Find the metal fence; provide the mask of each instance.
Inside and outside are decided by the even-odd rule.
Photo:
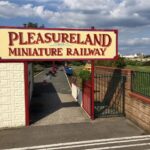
[[[105,117],[120,116],[124,115],[124,78],[122,75],[116,74],[111,75],[107,74],[95,74],[95,93],[94,97],[95,97],[94,105],[95,111],[95,117]]]
[[[144,96],[149,97],[150,97],[150,72],[145,72],[133,71],[132,74],[131,84],[131,88],[133,92],[138,93]]]

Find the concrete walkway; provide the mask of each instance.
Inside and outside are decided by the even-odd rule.
[[[63,70],[63,67],[59,67],[57,71],[56,76],[52,76],[47,80],[47,84],[43,85],[43,80],[45,75],[49,70],[50,69],[45,69],[42,73],[36,76],[34,80],[35,81],[34,88],[33,98],[32,99],[30,109],[30,120],[32,125],[45,125],[60,124],[73,123],[77,123],[89,121],[89,119],[86,115],[85,113],[75,101],[71,95],[71,90],[68,83],[67,79]]]
[[[17,148],[20,150],[21,147],[36,146],[41,145],[54,144],[70,142],[77,142],[91,140],[114,138],[128,137],[133,136],[138,136],[143,135],[146,133],[145,132],[137,127],[132,123],[126,119],[122,117],[117,117],[119,118],[103,118],[99,119],[89,122],[75,123],[65,124],[61,124],[46,126],[32,126],[28,127],[20,128],[5,130],[0,130],[0,149]],[[141,150],[140,148],[132,149],[132,146],[130,150]],[[79,147],[80,150],[83,149],[87,149],[84,147]],[[147,149],[143,147],[142,146],[142,150],[148,150],[148,147]],[[68,149],[67,147],[67,150],[73,150],[73,148]],[[125,150],[130,148],[125,148],[127,149],[122,149],[120,150]],[[47,149],[43,147],[42,150],[43,150]],[[106,144],[105,146],[111,146]],[[29,149],[31,148],[25,148],[27,149],[25,150]],[[143,141],[139,141],[140,143]],[[130,143],[126,143],[124,144],[128,144]],[[37,148],[38,150],[41,148]],[[36,149],[35,147],[34,150]],[[75,150],[77,149],[76,147]]]
[[[105,141],[111,138],[118,138],[127,137],[136,136],[140,136],[148,133],[146,133],[131,122],[123,117],[105,118],[100,118],[93,121],[89,120],[84,112],[74,100],[70,93],[70,88],[67,82],[64,72],[59,68],[57,75],[50,80],[49,78],[48,84],[44,85],[43,83],[43,76],[49,71],[46,69],[40,74],[35,78],[35,89],[31,105],[31,111],[30,115],[32,126],[19,128],[14,129],[0,130],[0,149],[18,148],[19,150],[23,147],[27,147],[23,150],[32,149],[50,149],[45,147],[45,145],[53,146],[51,144],[60,145],[64,145],[69,142],[73,143],[74,142],[80,143],[81,142],[86,141],[86,146],[84,146],[75,144],[75,148],[74,146],[68,148],[72,150],[77,150],[91,148],[98,148],[97,142],[92,143],[90,144],[96,144],[88,147],[87,144],[93,140]],[[140,150],[141,147],[132,147],[129,149],[128,147],[124,149],[135,150]],[[109,145],[110,147],[118,146],[118,140],[113,144]],[[124,145],[119,145],[128,146],[132,144],[131,141],[127,141]],[[150,141],[146,141],[143,136],[139,141],[144,143]],[[105,148],[107,149],[108,147],[107,143],[101,147],[101,149]],[[51,149],[63,149],[60,147],[54,147]],[[134,144],[141,144],[137,139]],[[148,150],[150,148],[146,146],[142,149]],[[30,147],[35,146],[36,148]],[[122,148],[119,150],[123,150]],[[41,148],[37,147],[40,146]]]

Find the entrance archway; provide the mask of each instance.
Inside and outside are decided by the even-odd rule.
[[[53,62],[45,62],[46,66],[47,67],[43,66],[43,71],[34,76],[34,86],[33,91],[32,98],[29,105],[30,110],[29,113],[29,120],[30,120],[29,124],[32,125],[48,125],[57,124],[76,123],[89,121],[89,119],[85,112],[82,109],[79,104],[75,100],[72,95],[72,87],[71,87],[67,76],[65,72],[64,65],[59,63],[58,65],[56,60],[55,64],[56,70],[57,71],[53,74],[49,72],[52,71],[53,66]],[[28,88],[30,87],[28,84]],[[29,88],[28,91],[30,91]]]
[[[29,110],[31,91],[29,88],[32,84],[30,81],[29,63],[35,61],[47,61],[60,60],[58,61],[67,60],[80,60],[78,59],[86,60],[103,59],[107,59],[111,60],[113,59],[117,59],[118,53],[118,30],[107,30],[93,29],[95,28],[89,29],[57,29],[59,28],[51,29],[47,28],[39,29],[33,29],[18,27],[20,28],[14,27],[0,27],[0,33],[2,38],[0,39],[2,44],[0,46],[1,51],[0,52],[0,62],[3,63],[18,63],[22,64],[18,68],[12,65],[12,68],[8,67],[11,75],[12,73],[16,79],[21,82],[17,83],[15,79],[11,84],[17,86],[16,91],[19,90],[19,83],[22,87],[20,94],[11,94],[14,96],[9,102],[10,110],[8,106],[8,108],[13,115],[9,115],[11,119],[7,121],[6,119],[6,124],[10,123],[9,127],[14,127],[22,125],[29,125],[30,120],[29,119]],[[94,99],[94,85],[92,82],[92,102]],[[14,115],[15,117],[17,113],[17,118],[15,124],[11,124],[12,120],[14,120]],[[7,90],[13,91],[13,86],[7,88],[6,92],[7,94]],[[9,76],[7,72],[7,77],[6,81],[12,81]],[[3,104],[5,105],[5,101],[6,97],[4,96]],[[22,121],[20,125],[19,120],[21,118]],[[14,110],[18,110],[15,115]],[[4,64],[4,68],[1,70],[6,70]],[[94,73],[92,70],[92,79]],[[19,80],[19,76],[23,80]],[[22,100],[19,101],[20,96]],[[92,109],[94,105],[93,103],[92,104]],[[5,74],[2,75],[5,77]],[[7,110],[7,107],[4,108]],[[25,98],[25,102],[23,101]]]

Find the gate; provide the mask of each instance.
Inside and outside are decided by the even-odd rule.
[[[94,87],[95,91],[94,96],[94,111],[95,117],[104,117],[119,116],[124,115],[124,77],[120,75],[99,74],[95,74],[94,81]]]
[[[92,95],[92,89],[91,80],[87,81],[84,81],[82,86],[83,90],[82,88],[83,96],[82,98],[83,100],[82,106],[83,108],[87,113],[90,117],[91,119],[92,115],[92,97],[91,99]]]

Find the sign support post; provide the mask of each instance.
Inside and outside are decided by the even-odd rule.
[[[90,93],[92,93],[91,98],[91,119],[94,120],[94,69],[95,71],[94,64],[94,60],[91,60],[91,83],[92,89],[91,87],[92,92]]]
[[[94,60],[91,60],[91,79],[92,77],[91,82],[92,89],[90,90],[92,90],[91,101],[91,119],[94,120],[94,70],[95,72],[94,64]],[[94,26],[92,26],[91,29],[94,30]]]
[[[28,62],[41,61],[53,61],[52,66],[54,71],[55,61],[78,60],[91,60],[91,90],[90,99],[87,100],[91,106],[87,107],[91,109],[90,114],[91,112],[91,119],[94,119],[94,64],[94,60],[113,60],[117,59],[118,53],[118,30],[104,29],[95,29],[92,26],[91,29],[77,29],[55,28],[40,28],[34,29],[23,27],[25,28],[17,27],[6,27],[0,26],[0,42],[4,44],[0,44],[0,62],[24,62],[26,66]],[[27,110],[26,115],[26,124],[29,125],[29,113]],[[28,77],[26,77],[24,82],[28,81]],[[26,89],[26,100],[27,98],[28,92]],[[26,103],[26,108],[28,108],[28,103]],[[27,87],[27,82],[25,86]],[[26,72],[27,74],[27,67]]]
[[[87,60],[93,59],[98,60],[102,59],[105,60],[111,60],[116,58],[118,49],[117,40],[118,35],[117,30],[106,30],[94,29],[94,27],[91,29],[63,29],[55,28],[33,29],[25,28],[5,27],[0,27],[0,42],[4,44],[2,44],[0,46],[1,51],[0,52],[1,60],[4,61],[40,61],[45,60],[43,61],[48,61],[53,60],[51,61],[64,60],[80,60],[78,59]]]

